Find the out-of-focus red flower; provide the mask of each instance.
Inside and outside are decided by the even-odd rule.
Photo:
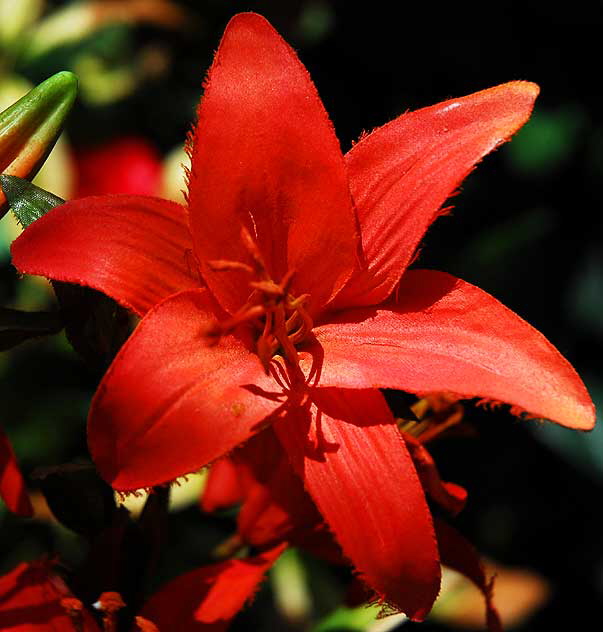
[[[29,517],[33,515],[33,508],[30,501],[22,474],[20,470],[12,447],[8,438],[0,427],[0,496],[8,508],[15,513],[25,517]]]
[[[438,592],[440,571],[434,526],[412,458],[379,388],[386,387],[417,393],[443,392],[506,402],[521,411],[584,430],[594,425],[593,405],[576,371],[543,336],[485,292],[446,273],[407,269],[428,226],[438,217],[442,205],[478,161],[514,133],[528,119],[539,88],[528,82],[513,82],[404,115],[361,139],[344,158],[313,84],[293,51],[261,16],[244,14],[234,17],[225,32],[208,78],[192,146],[188,208],[150,197],[102,196],[69,202],[31,225],[13,246],[14,264],[23,272],[89,285],[106,293],[144,317],[108,371],[94,398],[89,419],[89,445],[100,472],[116,489],[128,490],[172,480],[222,456],[272,423],[278,441],[345,554],[372,591],[416,620],[425,616]]]
[[[132,631],[143,632],[223,632],[232,618],[254,594],[265,573],[284,549],[282,544],[250,558],[225,561],[203,567],[180,576],[165,585],[149,599],[133,622]],[[104,592],[95,604],[84,604],[74,596],[47,559],[18,565],[14,570],[0,578],[0,629],[7,632],[100,632],[101,628],[91,613],[96,610],[104,631],[116,630],[118,613],[125,605],[118,592]]]
[[[135,137],[124,137],[96,147],[75,151],[76,179],[75,197],[120,193],[127,194],[153,195],[158,193],[160,183],[162,166],[160,156],[154,147],[143,138]]]
[[[51,562],[47,560],[39,560],[31,563],[21,563],[14,570],[0,578],[0,629],[9,632],[43,632],[47,631],[60,632],[101,632],[91,615],[71,593],[61,578],[53,571]],[[80,628],[74,626],[75,620],[79,622]]]

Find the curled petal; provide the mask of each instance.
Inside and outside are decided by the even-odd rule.
[[[368,135],[356,144],[346,156],[352,193],[356,206],[360,225],[364,265],[356,269],[347,285],[335,301],[337,308],[378,304],[388,297],[411,261],[426,230],[439,214],[441,207],[481,158],[505,141],[528,120],[539,89],[534,83],[514,81],[461,98],[454,99],[401,116]]]
[[[274,380],[265,374],[256,356],[249,352],[241,340],[228,335],[216,346],[209,346],[206,334],[214,323],[213,308],[206,289],[195,289],[176,294],[158,305],[147,314],[122,349],[107,372],[93,400],[89,418],[88,436],[91,453],[101,474],[115,489],[130,490],[160,484],[196,470],[231,450],[263,427],[267,417],[281,405],[281,393],[275,392]]]
[[[364,580],[382,599],[399,608],[413,619],[422,619],[429,610],[438,592],[440,571],[432,522],[422,489],[411,459],[383,397],[378,391],[356,391],[340,389],[313,389],[306,407],[292,407],[285,418],[274,424],[275,431],[288,453],[293,465],[342,548]]]
[[[546,418],[568,427],[586,430],[593,428],[595,420],[594,406],[581,380],[569,362],[535,329],[487,293],[472,285],[445,273],[425,270],[412,270],[405,274],[400,284],[398,298],[378,307],[347,310],[336,315],[331,322],[314,330],[318,344],[311,348],[305,358],[306,368],[321,385],[353,388],[390,387],[416,393],[449,392],[464,398],[479,397],[510,404],[515,412],[525,411],[532,416]]]
[[[464,508],[467,497],[467,493],[465,489],[460,486],[453,483],[442,481],[435,463],[433,459],[427,450],[417,439],[404,432],[404,439],[412,458],[420,480],[423,487],[427,494],[444,509],[454,515],[458,513]]]
[[[220,632],[228,627],[229,622],[254,594],[266,573],[284,549],[286,545],[281,545],[259,555],[243,559],[234,559],[200,568],[180,576],[170,582],[154,595],[143,608],[141,614],[155,623],[160,630],[169,630],[173,632]]]
[[[472,545],[455,529],[441,519],[435,519],[434,524],[442,563],[467,577],[482,593],[485,599],[486,615],[486,620],[489,632],[503,632],[502,624],[497,610],[493,602],[493,591],[494,577],[488,579],[478,553]]]
[[[292,285],[296,295],[311,293],[310,310],[318,311],[343,285],[351,273],[356,255],[357,240],[355,220],[343,157],[331,124],[307,72],[292,49],[262,16],[246,13],[234,17],[227,27],[208,77],[205,94],[200,104],[192,151],[192,168],[189,191],[191,228],[197,256],[201,262],[204,278],[223,308],[233,313],[247,300],[249,276],[243,272],[216,272],[207,265],[207,260],[226,260],[253,263],[240,237],[242,225],[255,238],[273,280],[279,282],[289,270],[296,270]]]

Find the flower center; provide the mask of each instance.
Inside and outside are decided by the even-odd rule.
[[[241,239],[254,264],[250,265],[241,262],[225,260],[212,260],[207,263],[213,271],[228,271],[237,270],[249,273],[253,280],[249,282],[251,293],[246,303],[230,318],[221,322],[217,322],[207,335],[216,344],[221,337],[230,333],[241,324],[250,324],[255,330],[256,353],[268,375],[270,361],[275,354],[281,354],[293,367],[300,369],[296,346],[308,337],[313,327],[313,322],[305,307],[310,297],[308,293],[295,297],[290,290],[295,271],[290,269],[278,284],[272,280],[256,242],[244,226],[241,230]]]

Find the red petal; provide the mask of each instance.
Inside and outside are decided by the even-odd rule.
[[[273,425],[294,466],[343,549],[367,584],[388,602],[398,607],[413,619],[420,619],[428,612],[438,592],[440,571],[432,523],[423,492],[411,460],[385,401],[378,391],[355,391],[339,389],[313,389],[307,408],[293,407],[287,417]]]
[[[403,434],[407,447],[410,453],[422,486],[428,495],[444,509],[454,515],[460,512],[464,507],[466,502],[467,494],[466,490],[460,486],[453,483],[449,483],[442,481],[435,463],[427,450],[417,439],[406,433]]]
[[[30,518],[33,514],[33,510],[22,475],[18,466],[15,455],[9,440],[5,434],[0,428],[0,495],[9,509],[19,515]]]
[[[275,381],[265,374],[256,356],[248,351],[241,341],[229,335],[216,346],[208,346],[206,332],[215,320],[207,290],[198,289],[179,293],[158,305],[148,313],[124,346],[107,372],[93,400],[89,420],[89,445],[99,471],[115,489],[128,490],[160,484],[196,470],[227,452],[259,430],[265,420],[279,405]]]
[[[40,275],[55,280],[71,282],[92,287],[112,297],[123,305],[142,315],[158,302],[172,294],[201,284],[193,261],[191,240],[183,206],[156,198],[124,195],[91,197],[70,202],[53,210],[32,224],[12,245],[13,264],[23,273]]]
[[[486,618],[489,632],[502,632],[503,628],[497,611],[493,603],[493,584],[494,578],[487,580],[479,555],[473,546],[455,529],[440,519],[435,519],[434,524],[442,563],[462,574],[472,581],[483,594],[486,602]]]
[[[244,559],[235,559],[200,568],[180,576],[166,585],[147,602],[141,614],[155,623],[160,630],[169,630],[173,632],[216,632],[227,629],[228,623],[254,594],[264,575],[286,547],[282,545],[260,555]]]
[[[278,282],[290,268],[296,270],[293,285],[296,293],[311,293],[311,309],[316,311],[341,288],[350,275],[356,256],[356,230],[344,161],[331,124],[307,72],[293,51],[262,16],[248,13],[235,16],[227,27],[210,72],[205,94],[200,104],[193,152],[189,194],[191,225],[196,252],[202,264],[203,276],[223,307],[232,312],[246,302],[249,292],[247,275],[239,272],[212,272],[206,265],[207,260],[230,260],[251,262],[240,238],[241,225],[255,236],[273,279]]]
[[[246,488],[246,498],[238,517],[238,532],[245,542],[259,548],[271,546],[285,538],[290,541],[313,535],[321,521],[320,514],[304,489],[301,480],[293,470],[283,449],[276,437],[272,428],[268,428],[252,438],[240,449],[236,451],[233,456],[237,463]]]
[[[19,564],[14,570],[0,578],[0,629],[6,632],[74,632],[75,628],[72,620],[61,605],[61,599],[72,596],[59,576],[53,573],[48,562],[41,560],[35,562]],[[81,614],[81,632],[100,632],[98,627],[89,613],[84,609]]]
[[[378,304],[390,295],[402,274],[413,258],[420,241],[429,225],[435,220],[442,205],[481,158],[505,141],[528,120],[539,89],[534,83],[515,81],[464,97],[448,101],[404,115],[375,131],[356,144],[347,155],[351,191],[355,201],[361,229],[362,246],[367,268],[361,271],[357,270],[336,301],[336,307]]]
[[[229,508],[243,501],[244,493],[237,467],[229,457],[224,457],[214,462],[209,470],[207,479],[200,502],[201,509],[206,512],[212,512],[217,510]]]
[[[365,308],[341,312],[332,323],[314,329],[318,341],[323,348],[309,349],[314,355],[314,372],[318,371],[321,385],[353,388],[390,387],[416,393],[445,392],[457,394],[461,398],[481,397],[515,406],[514,412],[526,411],[533,416],[547,418],[571,428],[591,429],[595,421],[594,407],[582,382],[573,368],[541,334],[494,298],[478,288],[442,272],[414,270],[406,273],[400,284],[399,299],[377,308]],[[311,364],[312,358],[305,357],[305,363]]]

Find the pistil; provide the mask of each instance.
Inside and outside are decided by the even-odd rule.
[[[267,374],[270,372],[270,362],[275,353],[280,349],[288,364],[295,371],[300,371],[296,345],[302,342],[311,332],[313,325],[312,320],[305,307],[310,297],[307,293],[295,298],[290,292],[295,270],[289,270],[278,284],[272,279],[257,245],[247,229],[241,228],[241,239],[253,262],[253,266],[238,261],[220,260],[209,261],[208,266],[215,271],[245,271],[256,278],[248,283],[252,293],[246,303],[230,319],[216,323],[206,334],[215,345],[221,337],[230,333],[242,324],[251,324],[261,333],[256,340],[256,352]]]

